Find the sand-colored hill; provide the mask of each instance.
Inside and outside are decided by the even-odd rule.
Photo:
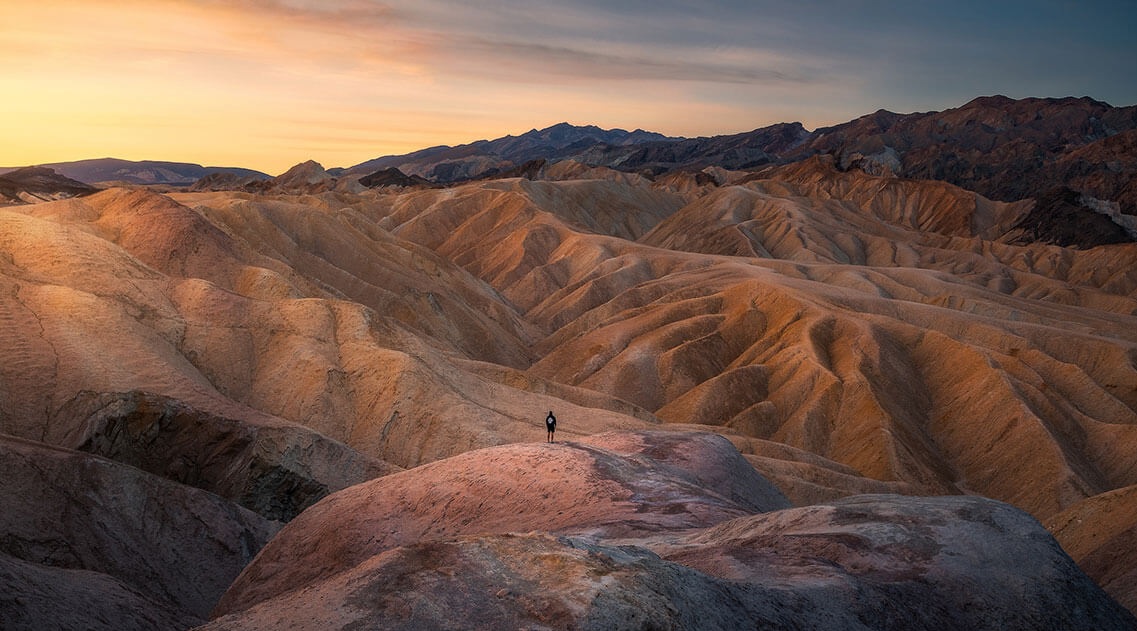
[[[415,193],[413,215],[398,203],[386,218],[395,234],[435,248],[487,281],[550,334],[534,346],[540,358],[529,372],[540,377],[608,393],[673,422],[718,425],[746,435],[782,442],[827,457],[872,478],[909,483],[929,493],[971,491],[1009,501],[1044,517],[1088,496],[1132,483],[1137,472],[1132,464],[1137,376],[1128,357],[1135,341],[1128,323],[1134,310],[1132,245],[1077,251],[1042,245],[1011,246],[992,241],[1021,215],[1023,206],[995,203],[950,186],[839,173],[816,161],[810,172],[718,189],[665,218],[637,243],[582,231],[573,218],[580,208],[570,195],[546,196],[547,215],[534,215],[524,203],[470,203],[487,188],[466,186],[454,194]]]

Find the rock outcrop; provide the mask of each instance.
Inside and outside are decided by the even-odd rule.
[[[691,434],[639,433],[596,436],[589,441],[610,449],[573,444],[513,446],[473,452],[334,494],[287,526],[245,571],[217,608],[218,618],[202,629],[345,628],[357,625],[386,629],[471,627],[581,629],[645,628],[724,629],[758,626],[777,629],[965,628],[972,629],[1130,629],[1137,620],[1084,575],[1039,523],[1011,506],[978,498],[917,499],[894,496],[864,496],[803,509],[764,511],[785,505],[761,478],[738,467],[739,456],[720,438]],[[734,483],[736,502],[694,489],[728,479]],[[419,476],[435,484],[425,489]]]
[[[118,461],[180,483],[210,491],[274,521],[287,521],[331,492],[401,470],[393,465],[361,454],[337,442],[290,425],[255,425],[240,419],[217,416],[164,396],[141,392],[114,394],[85,393],[69,402],[56,418],[78,429],[75,434],[58,441],[65,446]]]
[[[640,433],[629,435],[601,435],[583,443],[519,444],[474,451],[362,484],[329,496],[291,522],[233,585],[217,608],[219,615],[242,610],[259,602],[329,578],[387,550],[417,543],[447,540],[459,536],[537,530],[562,534],[585,534],[607,538],[641,536],[710,525],[742,515],[789,507],[783,495],[756,473],[727,441],[721,437]]]

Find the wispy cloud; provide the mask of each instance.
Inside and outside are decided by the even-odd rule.
[[[897,4],[880,0],[829,2],[822,0],[633,0],[617,3],[595,0],[418,0],[414,3],[351,0],[39,0],[0,3],[0,164],[73,158],[94,145],[100,154],[133,151],[137,157],[191,158],[200,162],[258,159],[248,163],[271,171],[312,156],[334,165],[433,144],[454,144],[565,120],[691,135],[740,131],[783,120],[801,120],[809,126],[836,123],[879,107],[906,111],[959,104],[980,93],[1079,92],[1124,103],[1137,100],[1135,13],[1129,2],[1098,0],[1074,4],[1057,0]],[[304,146],[317,155],[298,155],[296,146]]]

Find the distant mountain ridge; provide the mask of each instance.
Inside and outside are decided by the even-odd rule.
[[[243,177],[250,177],[258,179],[268,179],[268,175],[259,171],[237,167],[226,167],[204,166],[193,163],[158,161],[133,161],[114,158],[100,158],[83,160],[35,165],[52,169],[61,175],[86,184],[94,184],[106,182],[120,182],[132,184],[155,184],[186,185],[191,184],[208,175],[219,173],[227,173]],[[20,167],[0,168],[0,175],[16,170]]]
[[[669,138],[655,132],[614,130],[560,124],[514,136],[453,147],[434,147],[405,155],[379,157],[346,169],[343,173],[365,175],[388,167],[444,184],[516,172],[528,162],[543,159],[550,163],[570,159],[584,164],[655,176],[671,171],[720,167],[733,170],[753,170],[769,165],[793,163],[818,154],[833,155],[840,169],[858,168],[870,173],[946,181],[1001,201],[1037,198],[1064,186],[1109,205],[1115,204],[1119,213],[1137,215],[1137,106],[1117,107],[1086,97],[1012,99],[998,95],[977,98],[959,107],[938,111],[903,114],[880,110],[845,123],[809,131],[800,122],[781,123],[737,134],[695,138]]]
[[[637,129],[631,132],[621,129],[605,130],[593,125],[576,126],[563,122],[540,130],[534,129],[518,136],[507,136],[493,140],[481,140],[464,145],[434,147],[403,155],[379,157],[345,169],[347,175],[365,175],[393,167],[408,175],[416,175],[441,183],[471,179],[484,176],[489,171],[500,172],[516,167],[534,159],[557,160],[571,158],[581,152],[597,146],[628,147],[653,142],[665,142],[681,140],[653,132]]]
[[[407,154],[383,156],[348,167],[325,170],[332,178],[376,176],[363,186],[387,183],[448,184],[494,177],[538,177],[539,167],[570,160],[586,167],[603,167],[654,177],[674,171],[699,171],[708,167],[750,171],[797,162],[815,155],[831,155],[838,169],[861,169],[871,174],[946,181],[999,201],[1052,198],[1073,190],[1088,206],[1106,214],[1137,215],[1137,106],[1118,107],[1086,97],[1012,99],[999,95],[979,97],[958,107],[937,111],[900,114],[882,109],[847,122],[810,131],[799,122],[780,123],[742,133],[694,138],[677,138],[646,130],[603,129],[594,125],[577,126],[564,122],[520,134],[455,146],[434,146]],[[206,167],[191,163],[102,159],[46,164],[62,176],[88,184],[113,182],[189,186],[209,176],[204,188],[262,188],[271,177],[259,171],[235,167]]]

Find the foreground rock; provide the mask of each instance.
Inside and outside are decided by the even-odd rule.
[[[327,497],[292,521],[237,579],[217,607],[217,614],[239,611],[270,598],[320,582],[393,548],[472,535],[538,531],[608,537],[635,537],[708,526],[760,511],[788,508],[786,498],[753,470],[726,439],[712,435],[641,432],[595,437],[592,443],[518,444],[478,450],[358,485]],[[724,481],[724,492],[714,492],[707,482]],[[683,461],[685,452],[699,455],[696,462]]]
[[[1133,629],[1137,620],[1086,577],[1035,519],[1006,504],[976,497],[913,498],[890,495],[864,496],[793,510],[723,437],[701,433],[629,432],[594,436],[585,443],[512,445],[476,451],[359,485],[328,497],[293,521],[270,543],[227,592],[206,629],[447,628],[636,629],[873,629],[896,628],[977,629]]]
[[[87,570],[57,567],[24,561],[6,554],[0,554],[0,619],[7,630],[77,629],[117,631],[185,628],[196,624],[200,618],[179,610],[167,603],[148,597],[126,582],[102,573]]]
[[[209,493],[186,487],[105,459],[0,435],[0,576],[0,626],[6,629],[81,628],[87,629],[178,628],[202,621],[230,582],[274,533],[279,526]]]

